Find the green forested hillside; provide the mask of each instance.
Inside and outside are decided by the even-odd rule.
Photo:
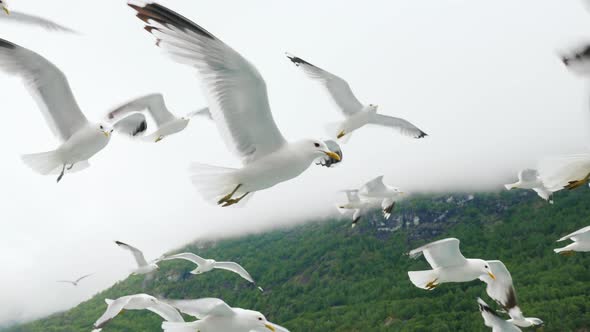
[[[586,188],[574,192],[557,194],[555,205],[549,205],[532,194],[520,191],[470,196],[461,194],[416,196],[401,203],[389,222],[383,221],[378,213],[351,230],[348,220],[325,220],[293,228],[212,243],[198,243],[183,249],[221,260],[236,260],[246,267],[266,291],[262,293],[232,273],[216,271],[199,276],[190,275],[191,264],[180,261],[163,262],[155,280],[142,290],[142,277],[131,277],[67,312],[21,326],[5,329],[10,332],[65,332],[90,331],[92,323],[100,316],[106,307],[103,299],[141,292],[168,298],[220,297],[232,306],[255,309],[264,313],[269,319],[295,331],[487,331],[476,306],[476,297],[480,296],[492,305],[485,292],[485,285],[478,281],[464,284],[445,284],[431,292],[415,288],[407,278],[406,272],[411,269],[426,269],[425,259],[410,260],[404,253],[431,240],[446,237],[458,237],[462,242],[462,250],[466,257],[477,257],[502,260],[512,273],[522,309],[526,315],[542,318],[547,323],[538,331],[590,331],[590,253],[564,257],[554,254],[555,240],[565,234],[590,224],[590,191]],[[103,332],[128,331],[160,331],[160,317],[148,312],[129,312],[117,317]]]

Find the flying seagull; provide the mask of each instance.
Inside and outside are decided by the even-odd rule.
[[[460,241],[455,238],[448,238],[427,244],[419,248],[410,251],[409,256],[412,258],[417,258],[423,254],[427,261],[431,266],[433,270],[419,271],[409,271],[408,275],[411,281],[416,287],[429,290],[432,290],[443,283],[452,282],[466,282],[474,280],[484,275],[488,275],[491,279],[496,279],[489,265],[485,260],[479,259],[467,259],[461,254],[459,247]]]
[[[114,300],[106,299],[105,301],[108,305],[107,309],[104,313],[94,324],[94,328],[99,329],[105,326],[110,321],[115,318],[118,314],[124,310],[148,310],[157,314],[167,321],[174,322],[184,322],[184,320],[178,311],[173,307],[166,303],[160,301],[152,296],[145,294],[136,294],[134,295],[124,296]]]
[[[334,131],[330,133],[340,139],[347,135],[351,136],[352,132],[368,124],[377,125],[394,128],[398,130],[401,134],[415,138],[424,138],[427,134],[406,120],[377,113],[377,106],[372,104],[364,105],[356,98],[347,82],[341,78],[322,69],[298,57],[288,54],[286,55],[294,64],[300,68],[311,78],[321,83],[346,119],[334,126]]]
[[[161,259],[161,258],[154,260],[150,262],[147,262],[142,251],[132,246],[125,243],[118,241],[114,242],[120,247],[131,252],[137,264],[137,268],[131,272],[136,275],[142,275],[151,273],[159,269],[157,264]]]
[[[2,10],[0,13],[0,22],[5,21],[31,25],[38,26],[47,30],[60,32],[77,33],[71,29],[49,20],[44,18],[28,14],[10,10],[8,6],[8,0],[0,0],[0,7]]]
[[[564,241],[570,239],[575,242],[569,244],[565,247],[553,249],[555,250],[553,251],[562,255],[572,255],[576,252],[590,252],[590,226],[588,226],[583,228],[565,236],[561,238],[556,242]]]
[[[511,318],[509,322],[521,327],[529,327],[543,324],[542,319],[531,317],[524,317],[523,313],[518,305],[516,294],[511,275],[505,265],[499,260],[487,261],[495,278],[494,280],[488,274],[480,276],[480,280],[487,284],[486,289],[487,294],[499,304],[503,309],[507,311]]]
[[[164,257],[162,260],[166,261],[168,260],[181,259],[189,261],[197,265],[197,268],[190,272],[192,274],[200,274],[208,272],[214,269],[221,269],[230,271],[235,273],[239,275],[244,279],[254,284],[255,282],[249,273],[240,265],[234,262],[218,262],[212,259],[205,259],[193,253],[187,252]]]
[[[79,282],[84,279],[92,275],[93,274],[88,274],[79,278],[74,281],[66,280],[59,280],[56,282],[72,284],[74,286],[78,286]]]
[[[351,228],[354,228],[363,216],[365,216],[367,211],[371,206],[370,202],[364,201],[359,198],[358,190],[342,190],[347,194],[348,203],[339,205],[338,207],[343,213],[348,214],[353,211]]]
[[[156,123],[157,129],[148,135],[140,136],[142,140],[150,142],[159,142],[164,138],[179,132],[185,129],[192,117],[199,115],[210,117],[210,113],[206,107],[179,117],[171,113],[166,106],[163,96],[158,93],[154,93],[137,98],[127,102],[108,113],[107,117],[111,121],[115,121],[119,119],[125,118],[132,114],[145,114],[139,112],[146,111]],[[146,120],[141,117],[137,117],[138,125]]]
[[[20,77],[24,82],[44,116],[47,123],[61,143],[56,150],[22,156],[23,161],[36,172],[45,175],[59,172],[57,183],[61,180],[67,170],[71,172],[84,169],[89,166],[88,160],[105,147],[109,143],[112,130],[111,125],[107,123],[90,123],[80,109],[73,95],[66,77],[57,67],[39,54],[0,38],[0,69],[10,74]]]
[[[362,186],[359,191],[359,195],[364,198],[372,200],[381,200],[381,205],[383,213],[385,219],[389,219],[394,208],[396,203],[396,199],[404,193],[398,189],[400,188],[393,187],[385,184],[383,180],[383,174],[373,179]]]
[[[292,142],[287,142],[275,123],[270,109],[265,82],[257,69],[237,52],[200,26],[175,12],[157,3],[131,0],[129,4],[137,13],[137,17],[146,23],[145,29],[157,38],[156,45],[163,49],[175,61],[189,65],[200,74],[212,117],[229,148],[242,159],[243,167],[238,169],[198,164],[192,166],[193,174],[192,179],[194,184],[205,199],[213,201],[222,206],[230,206],[238,203],[250,193],[268,188],[298,176],[308,168],[314,161],[327,155],[339,161],[340,157],[329,149],[323,141],[308,139]]]
[[[546,188],[541,179],[537,170],[533,169],[523,169],[518,174],[518,181],[514,183],[505,185],[505,189],[510,190],[515,188],[526,189],[531,189],[535,191],[538,195],[538,196],[547,201],[553,204],[552,192]]]
[[[585,185],[590,180],[590,154],[582,154],[570,155],[548,158],[542,161],[539,169],[540,179],[547,189],[553,192],[565,189],[572,190]]]
[[[268,321],[264,315],[256,311],[237,308],[232,308],[220,299],[212,298],[204,298],[192,300],[166,300],[166,302],[183,313],[197,318],[198,320],[193,322],[183,323],[169,321],[162,323],[162,330],[172,332],[189,331],[212,332],[242,332],[246,331],[257,332],[289,332],[285,328]]]
[[[490,307],[480,298],[478,298],[478,303],[479,309],[484,320],[485,325],[492,328],[492,332],[521,332],[521,330],[512,323],[501,318],[495,310]]]

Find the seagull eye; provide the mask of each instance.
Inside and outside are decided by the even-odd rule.
[[[488,268],[488,265],[485,265],[485,268]]]
[[[262,321],[263,320],[260,316],[258,319],[258,320]]]
[[[100,125],[100,129],[104,129],[102,125]]]
[[[314,143],[314,145],[316,148],[320,147],[320,144],[318,143]]]

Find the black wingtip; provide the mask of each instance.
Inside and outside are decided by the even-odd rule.
[[[116,244],[119,245],[126,245],[128,244],[119,241],[115,241]]]
[[[428,134],[422,131],[421,130],[419,134],[416,138],[418,139],[423,138],[430,135],[428,135]]]
[[[297,66],[304,64],[308,65],[313,66],[313,65],[306,61],[296,56],[294,56],[288,53],[286,53],[287,58]]]
[[[137,135],[142,133],[146,131],[147,129],[147,121],[143,120],[134,131],[133,130],[132,136],[137,136]]]
[[[498,313],[495,310],[488,306],[478,302],[478,304],[480,312],[487,312],[497,317],[499,317]]]
[[[6,40],[0,38],[0,46],[1,48],[14,49],[16,48],[16,45]]]

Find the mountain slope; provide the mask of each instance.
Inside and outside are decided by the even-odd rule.
[[[223,260],[235,260],[244,265],[266,291],[262,294],[254,287],[231,273],[216,271],[197,276],[190,275],[191,263],[179,261],[163,262],[155,280],[142,290],[142,277],[131,277],[67,312],[54,315],[45,319],[2,330],[9,332],[65,332],[90,331],[92,324],[105,308],[104,299],[141,292],[168,298],[220,297],[232,306],[255,309],[264,313],[268,319],[296,331],[487,331],[477,309],[476,297],[480,296],[489,302],[483,283],[445,284],[431,292],[415,288],[407,278],[407,271],[428,268],[425,260],[410,260],[404,253],[431,240],[451,236],[461,239],[462,250],[466,257],[502,260],[512,273],[522,309],[527,316],[539,317],[545,321],[544,331],[588,331],[590,327],[590,253],[567,258],[554,254],[555,240],[565,234],[590,224],[590,190],[582,189],[574,192],[556,194],[556,204],[550,205],[540,200],[532,193],[520,191],[488,194],[419,195],[400,203],[389,221],[383,221],[377,212],[359,223],[359,227],[351,229],[348,220],[328,220],[279,231],[210,243],[197,243],[182,249]],[[129,311],[115,319],[102,331],[161,331],[159,317],[147,312]]]

